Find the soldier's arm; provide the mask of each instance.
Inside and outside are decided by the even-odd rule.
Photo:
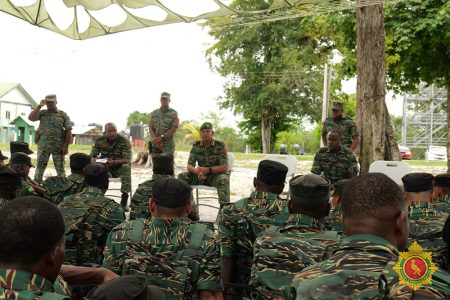
[[[156,137],[156,134],[154,129],[153,118],[153,113],[150,113],[149,116],[149,125],[148,123],[149,129],[149,133],[152,140]]]
[[[122,271],[125,260],[125,252],[127,244],[127,241],[124,236],[123,232],[125,226],[120,226],[120,225],[116,227],[109,233],[104,250],[104,256],[102,264],[103,267],[112,271],[119,275],[122,274]],[[123,237],[119,239],[119,235]]]
[[[348,174],[350,178],[356,176],[357,176],[359,169],[358,162],[357,164],[356,156],[352,153],[350,157],[349,158],[350,162],[348,172]]]
[[[113,165],[117,165],[120,166],[124,164],[129,164],[131,161],[131,144],[127,141],[126,141],[123,146],[121,152],[121,157],[118,159],[113,160]]]
[[[119,277],[118,275],[111,271],[104,268],[83,267],[67,265],[62,265],[61,267],[60,274],[69,285],[78,285],[95,284],[99,284],[104,283]]]
[[[31,111],[28,117],[29,120],[31,121],[35,121],[39,120],[40,115],[40,111],[42,107],[46,105],[46,100],[44,99],[42,100],[41,100],[39,105]]]
[[[234,272],[234,258],[233,258],[235,239],[234,235],[236,224],[234,219],[235,215],[231,210],[225,207],[219,212],[218,219],[218,239],[220,247],[221,265],[221,275],[225,290],[225,296],[228,290],[229,284],[232,280]]]
[[[66,135],[65,138],[65,142],[62,150],[64,155],[68,153],[68,145],[71,143],[72,139],[72,125],[69,117],[65,112],[64,115],[64,126]]]
[[[351,150],[354,151],[359,143],[360,143],[361,137],[360,139],[360,134],[357,128],[355,123],[353,121],[351,128],[352,143],[350,147]]]
[[[219,162],[219,166],[212,166],[210,170],[210,173],[215,175],[216,174],[222,174],[228,172],[228,156],[226,147],[224,146],[220,154]]]
[[[311,173],[319,175],[321,175],[322,169],[320,163],[319,157],[319,153],[316,153],[315,157],[314,158],[313,165],[311,171]]]
[[[100,149],[97,143],[97,142],[96,140],[92,146],[92,148],[90,154],[90,155],[92,158],[93,159],[97,158],[100,153]]]
[[[198,172],[197,168],[195,167],[197,162],[197,159],[194,148],[195,146],[195,144],[194,144],[190,152],[190,154],[188,160],[187,168],[188,172],[195,174],[199,173]]]
[[[220,258],[219,245],[212,231],[208,231],[206,235],[205,235],[203,255],[202,259],[200,263],[201,264],[197,286],[197,290],[200,291],[200,299],[221,299],[216,297],[222,295],[223,287],[221,279],[221,269]]]
[[[321,135],[324,146],[327,146],[327,132],[325,124],[325,120],[322,124],[322,128]]]
[[[172,137],[175,133],[179,126],[179,122],[178,113],[175,112],[174,119],[173,117],[172,123],[172,127],[167,131],[164,134],[165,137]]]

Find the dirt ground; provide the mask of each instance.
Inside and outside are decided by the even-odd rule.
[[[231,181],[230,185],[231,195],[231,202],[234,202],[249,195],[253,186],[253,179],[256,175],[256,167],[260,161],[256,160],[236,160],[231,175]],[[132,165],[132,187],[133,193],[139,184],[152,178],[152,169],[136,165]],[[175,173],[178,174],[186,171],[186,166],[189,152],[177,152],[175,156]],[[200,211],[201,219],[207,221],[211,221],[215,220],[218,210],[207,206],[201,206]],[[412,166],[413,171],[428,172],[434,174],[445,173],[446,167],[428,166]],[[309,173],[312,165],[312,161],[298,161],[296,170],[296,174],[302,174]],[[120,189],[120,183],[113,182],[110,186],[110,190],[107,194],[114,196],[120,196],[120,191],[111,189]],[[215,192],[200,190],[199,193],[200,197],[213,197],[217,196]],[[209,199],[201,199],[200,203],[214,206],[218,206],[217,200]],[[43,178],[56,175],[54,168],[47,168]],[[30,177],[34,177],[34,169],[31,169]],[[113,198],[119,202],[119,198],[115,197]],[[70,174],[69,169],[66,174]],[[68,167],[68,162],[65,166]]]

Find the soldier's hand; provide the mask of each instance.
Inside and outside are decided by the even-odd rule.
[[[68,154],[68,145],[63,145],[61,149],[61,154],[64,155]]]
[[[162,138],[160,137],[155,137],[153,140],[153,142],[159,146],[162,144]]]
[[[114,165],[114,161],[113,160],[108,158],[106,165],[109,167],[112,167]]]
[[[41,100],[39,105],[41,106],[45,106],[47,103],[48,102],[44,99]]]

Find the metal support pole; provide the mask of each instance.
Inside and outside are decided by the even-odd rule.
[[[328,113],[329,93],[331,79],[330,81],[329,78],[328,64],[325,64],[324,69],[324,73],[323,90],[323,94],[322,113],[322,123],[327,117]],[[321,137],[320,142],[320,146],[323,147],[324,145]],[[331,69],[330,67],[330,71],[331,73]]]

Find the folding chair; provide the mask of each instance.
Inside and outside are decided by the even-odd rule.
[[[119,177],[116,178],[110,177],[109,180],[110,183],[120,183],[121,185],[121,178]],[[120,195],[110,194],[105,194],[106,197],[121,198],[121,192]],[[133,190],[132,189],[132,182],[130,182],[130,190],[128,202],[129,202],[132,197]],[[108,188],[108,191],[106,192],[115,191],[121,191],[120,187],[118,188]]]
[[[381,161],[376,161],[371,164],[369,168],[369,173],[373,173],[377,172],[385,174],[399,185],[403,185],[401,178],[412,171],[411,167],[408,163],[401,161],[383,161],[379,160]]]
[[[270,160],[278,162],[284,164],[288,169],[287,176],[286,174],[287,183],[293,177],[294,177],[296,169],[297,163],[297,159],[295,156],[291,155],[270,154],[269,154],[268,154],[264,156],[263,160]],[[283,194],[287,195],[287,199],[289,199],[289,184],[288,186],[288,192],[283,192]]]

